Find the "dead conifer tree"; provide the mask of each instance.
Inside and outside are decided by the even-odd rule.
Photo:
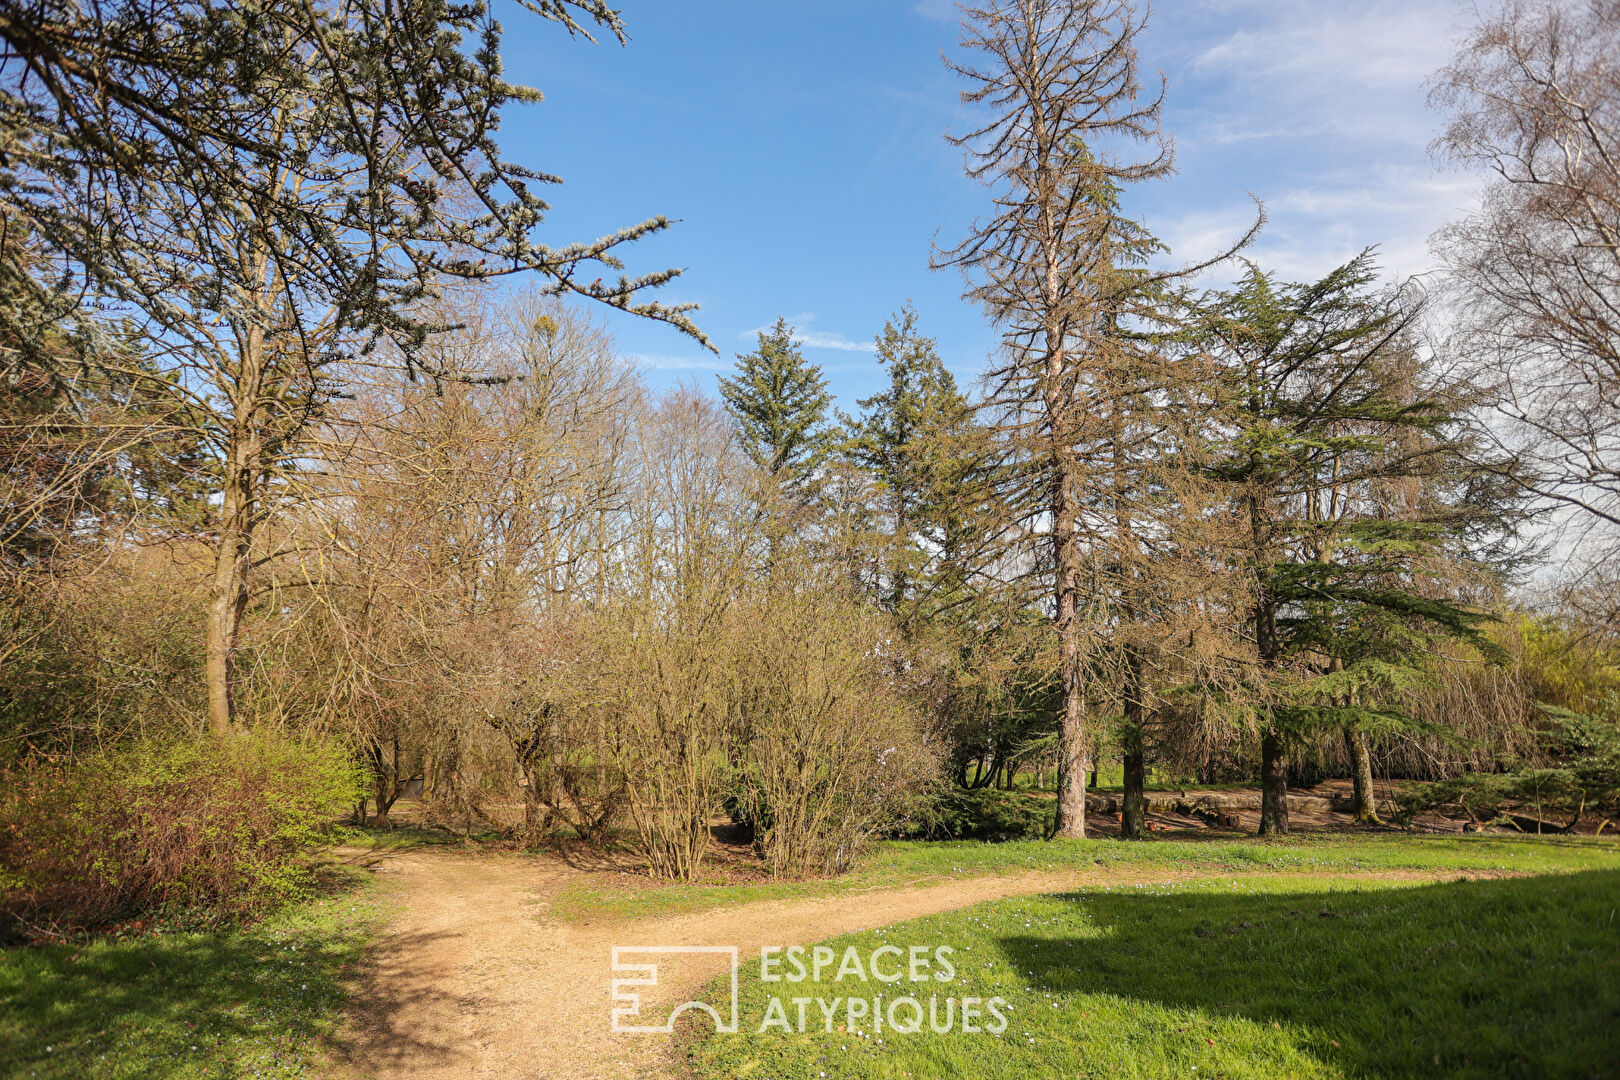
[[[1110,366],[1138,361],[1139,350],[1119,348],[1120,328],[1151,306],[1151,295],[1174,274],[1154,275],[1145,263],[1158,244],[1119,210],[1119,193],[1132,184],[1166,177],[1173,171],[1173,147],[1159,127],[1164,93],[1142,99],[1135,42],[1146,19],[1126,0],[1004,0],[964,11],[963,47],[985,57],[982,66],[947,63],[970,84],[961,98],[984,113],[983,123],[949,141],[966,149],[968,176],[993,185],[995,211],[955,247],[936,253],[935,266],[957,266],[968,280],[967,297],[980,304],[1000,331],[1003,357],[989,376],[989,405],[1017,461],[1004,472],[1008,534],[1035,542],[1027,570],[1046,575],[1061,659],[1059,794],[1056,836],[1084,836],[1088,690],[1088,551],[1083,506],[1086,491],[1109,469],[1114,424],[1104,403]]]

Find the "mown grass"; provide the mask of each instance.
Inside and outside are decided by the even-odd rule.
[[[956,977],[947,983],[882,985],[855,980],[760,983],[757,959],[745,965],[741,1033],[717,1036],[693,1023],[687,1055],[699,1080],[831,1078],[1130,1078],[1591,1077],[1616,1075],[1620,1047],[1620,870],[1608,869],[1540,877],[1431,883],[1322,883],[1305,874],[1263,875],[1147,886],[1090,889],[1070,895],[1010,900],[835,939],[837,954],[853,944],[863,958],[883,944],[953,947]],[[940,997],[1003,998],[1008,1025],[1000,1034],[951,1034],[877,1032],[870,1020],[848,1023],[847,998]],[[813,1004],[806,1033],[758,1030],[771,992],[783,998],[792,1023],[791,995],[846,999],[830,1032]],[[1531,864],[1546,856],[1514,846],[1499,856]],[[1417,844],[1415,858],[1428,862],[1434,854]],[[1380,849],[1386,867],[1399,857]]]
[[[1344,834],[1314,833],[1269,840],[1227,834],[1195,839],[1100,840],[1008,843],[900,841],[879,843],[852,872],[832,880],[730,884],[706,882],[671,884],[625,874],[585,877],[566,886],[555,898],[550,915],[567,920],[624,919],[700,911],[762,900],[824,896],[942,881],[953,877],[1005,875],[1099,868],[1181,870],[1211,874],[1285,872],[1467,871],[1493,873],[1553,873],[1620,865],[1620,843],[1611,838],[1557,838],[1412,835],[1392,832]]]
[[[0,951],[0,1076],[8,1080],[181,1080],[185,1078],[276,1078],[309,1076],[346,1000],[345,979],[380,916],[379,902],[360,874],[348,872],[322,898],[289,907],[250,928],[210,932],[165,932]]]

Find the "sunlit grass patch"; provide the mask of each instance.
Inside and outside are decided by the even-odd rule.
[[[864,1027],[827,1031],[817,1022],[805,1033],[758,1032],[769,994],[892,995],[892,987],[853,981],[797,985],[759,982],[757,958],[745,966],[743,1029],[739,1035],[699,1035],[689,1048],[699,1078],[1118,1077],[1599,1076],[1620,1060],[1620,870],[1539,878],[1326,888],[1304,875],[1088,889],[1071,895],[1007,900],[833,940],[867,955],[881,944],[952,946],[958,976],[928,993],[1005,999],[1008,1025],[1000,1034],[901,1034]]]
[[[835,879],[794,882],[752,882],[743,884],[673,883],[627,874],[595,875],[570,882],[554,898],[549,916],[571,920],[645,917],[707,910],[769,899],[792,899],[934,883],[962,877],[1084,871],[1222,873],[1296,873],[1461,872],[1487,874],[1551,873],[1620,866],[1620,842],[1606,838],[1475,837],[1361,833],[1353,835],[1305,834],[1269,840],[1231,836],[1185,839],[984,842],[970,841],[894,841],[877,844],[852,872]]]

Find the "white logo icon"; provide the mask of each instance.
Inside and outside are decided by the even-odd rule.
[[[616,1033],[651,1034],[673,1032],[676,1019],[685,1010],[694,1009],[706,1012],[714,1018],[716,1033],[728,1034],[738,1032],[738,947],[731,946],[613,946],[611,952],[612,971],[633,973],[632,977],[614,978],[611,982],[612,1001],[611,1030]],[[626,1021],[640,1018],[641,994],[630,988],[658,986],[658,968],[656,963],[630,963],[620,958],[628,954],[681,955],[719,954],[728,956],[730,963],[730,988],[729,1021],[709,1002],[691,1000],[678,1004],[663,1024],[631,1024]]]

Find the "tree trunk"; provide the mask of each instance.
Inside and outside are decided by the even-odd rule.
[[[1123,792],[1121,820],[1121,835],[1127,837],[1140,837],[1146,833],[1145,767],[1144,723],[1145,719],[1142,679],[1143,660],[1138,648],[1128,645],[1125,666],[1126,684],[1123,692],[1125,720],[1124,731]]]
[[[1059,838],[1084,838],[1088,762],[1084,660],[1081,647],[1078,603],[1080,564],[1076,527],[1075,471],[1074,448],[1060,441],[1056,450],[1053,489],[1052,537],[1057,584],[1055,625],[1059,641],[1061,673],[1060,771],[1054,835]],[[1056,386],[1063,367],[1062,349],[1056,349],[1048,375]],[[1066,409],[1049,402],[1049,415],[1063,416]],[[1048,341],[1057,340],[1049,332]]]
[[[215,540],[215,555],[206,626],[205,669],[210,730],[220,734],[230,730],[235,718],[234,683],[234,661],[241,619],[247,603],[247,572],[251,537],[252,471],[243,459],[246,449],[234,435],[225,468],[219,526]]]
[[[1352,767],[1354,820],[1359,823],[1381,823],[1376,811],[1370,754],[1364,734],[1347,725],[1344,733]]]
[[[1078,708],[1069,708],[1064,711],[1061,730],[1057,812],[1054,835],[1060,838],[1084,838],[1088,761],[1083,718]]]
[[[255,504],[257,480],[262,468],[257,419],[264,378],[266,344],[264,328],[252,325],[238,339],[239,354],[223,469],[219,526],[215,539],[215,563],[209,598],[205,648],[205,675],[210,729],[218,734],[229,730],[235,721],[234,662],[239,630],[247,604],[249,559],[257,511]]]
[[[370,747],[375,807],[374,824],[379,827],[387,828],[391,826],[390,811],[404,787],[399,781],[399,742],[396,734],[393,740],[393,750],[391,762],[380,743],[373,741]]]
[[[381,828],[389,828],[391,824],[389,815],[393,801],[392,794],[392,783],[380,773],[375,773],[373,779],[373,797],[376,809],[373,819],[374,825]]]
[[[543,838],[546,828],[549,823],[550,809],[544,802],[538,777],[531,772],[524,789],[524,845],[531,848],[538,846]]]
[[[1123,760],[1124,778],[1124,793],[1122,802],[1121,835],[1127,837],[1142,837],[1146,831],[1145,770],[1145,757],[1139,732],[1134,736],[1128,737],[1126,753]]]
[[[1273,724],[1274,717],[1269,719],[1261,743],[1261,774],[1262,804],[1259,831],[1260,835],[1283,835],[1288,833],[1287,780],[1287,745],[1282,734]],[[1280,663],[1281,647],[1277,624],[1276,601],[1267,583],[1262,579],[1255,605],[1255,635],[1258,657],[1262,670],[1268,678]],[[1249,509],[1255,552],[1267,552],[1269,535],[1266,508],[1258,497],[1251,496]],[[1251,401],[1251,408],[1258,412],[1258,403]]]
[[[234,657],[245,588],[245,551],[236,532],[222,527],[216,545],[215,570],[211,585],[206,632],[205,676],[207,689],[209,728],[218,735],[228,731],[234,722]]]
[[[1261,835],[1284,835],[1288,833],[1287,780],[1287,751],[1283,737],[1272,731],[1267,731],[1262,738],[1261,750],[1262,754],[1261,772],[1262,804],[1259,831]]]

